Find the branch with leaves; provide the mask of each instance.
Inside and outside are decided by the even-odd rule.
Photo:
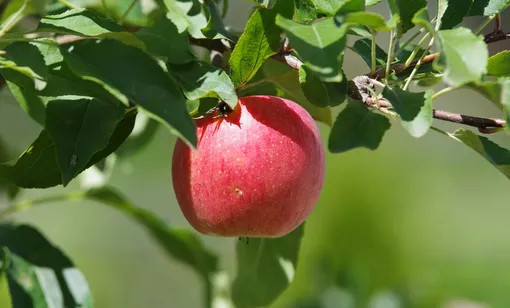
[[[462,6],[453,1],[440,0],[441,10],[429,13],[427,1],[388,1],[390,20],[365,8],[382,2],[361,0],[341,1],[258,1],[242,33],[234,35],[223,19],[228,9],[228,1],[167,0],[154,2],[154,7],[142,6],[135,0],[97,2],[92,8],[89,1],[53,1],[13,0],[0,3],[0,86],[10,91],[20,106],[41,128],[38,136],[20,157],[12,161],[0,150],[0,190],[12,199],[24,188],[45,188],[69,184],[91,167],[102,171],[111,158],[127,159],[147,144],[159,126],[165,127],[189,146],[196,148],[198,141],[194,119],[208,116],[215,108],[236,109],[239,97],[258,94],[285,97],[302,106],[316,119],[331,127],[327,145],[332,153],[341,153],[357,148],[376,149],[395,119],[414,137],[418,138],[433,130],[469,146],[510,179],[510,152],[485,137],[463,129],[448,133],[432,126],[433,119],[472,126],[485,135],[505,130],[510,112],[510,50],[489,56],[487,44],[508,39],[510,35],[502,29],[500,13],[510,4],[508,0],[470,1],[470,5]],[[238,306],[269,306],[292,281],[303,227],[280,239],[254,239],[238,243],[239,271],[230,291],[224,296]],[[0,212],[2,223],[12,214],[43,203],[79,199],[99,201],[122,211],[144,226],[168,254],[195,269],[204,282],[206,306],[214,302],[214,276],[218,270],[217,257],[204,248],[196,234],[169,227],[154,215],[133,205],[120,194],[107,186],[72,194],[17,203]],[[468,88],[479,93],[495,104],[501,112],[500,118],[488,118],[452,113],[434,108],[434,99],[459,88]],[[42,237],[34,228],[1,226],[0,233],[0,264],[10,277],[23,270],[33,274],[38,264],[19,261],[29,257],[4,234],[15,236],[27,235],[26,241]],[[368,67],[349,80],[342,68],[352,55],[359,55]],[[485,20],[475,31],[459,26],[467,16],[485,16]],[[86,306],[92,298],[88,295],[81,299],[66,298],[61,306]],[[281,279],[252,274],[253,263],[261,267],[261,273],[281,273]],[[391,34],[386,51],[377,44],[378,35],[383,32]],[[48,243],[41,243],[51,247],[52,255],[59,255],[58,263],[72,265],[70,260]],[[43,296],[30,295],[33,306],[45,306]],[[484,36],[478,34],[493,21],[495,30]],[[447,87],[435,92],[432,87],[443,82]],[[27,20],[38,25],[35,30],[24,25]],[[209,58],[198,51],[201,47],[208,51]],[[414,92],[415,83],[426,90]],[[59,289],[73,288],[59,282]],[[40,285],[36,277],[31,277],[34,286]],[[146,124],[134,130],[135,122]]]

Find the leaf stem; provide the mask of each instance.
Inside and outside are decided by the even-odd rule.
[[[501,17],[499,13],[497,13],[495,17],[494,31],[500,31],[502,30]]]
[[[123,24],[125,19],[133,8],[136,3],[137,0],[132,0],[127,9],[124,13],[120,18],[119,22],[121,25]]]
[[[415,33],[410,37],[400,46],[399,47],[395,53],[395,57],[399,57],[398,56],[405,48],[406,47],[424,31],[424,28],[421,28],[420,30]]]
[[[434,38],[433,36],[429,43],[427,48],[426,49],[423,53],[419,60],[414,67],[414,68],[407,80],[403,88],[404,91],[407,90],[412,80],[416,74],[424,59],[427,55],[431,47],[433,46],[434,42]]]
[[[0,212],[0,218],[19,212],[27,210],[36,205],[52,202],[58,201],[73,200],[80,200],[86,197],[86,192],[74,192],[60,195],[51,196],[30,200],[20,202],[8,207]]]
[[[494,19],[496,15],[492,15],[487,18],[486,19],[474,32],[475,35],[478,35],[490,22]]]
[[[391,30],[390,34],[390,38],[388,50],[388,55],[385,72],[385,84],[388,84],[388,78],[391,64],[393,57],[393,50],[394,44],[395,34],[394,30]]]
[[[370,74],[372,75],[375,74],[376,70],[376,32],[374,31],[372,31],[371,50],[371,70]]]
[[[404,69],[408,68],[412,63],[419,51],[420,51],[421,47],[426,40],[430,37],[430,33],[428,31],[419,42],[406,61],[404,65]]]
[[[7,32],[13,28],[19,21],[21,21],[24,16],[23,13],[27,5],[27,1],[24,1],[22,5],[17,11],[17,12],[10,16],[0,30],[0,37],[4,36]]]
[[[442,89],[433,94],[431,98],[434,100],[438,98],[438,97],[442,95],[450,92],[459,88],[459,86],[451,86]]]

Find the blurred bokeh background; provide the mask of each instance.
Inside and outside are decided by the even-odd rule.
[[[272,306],[279,307],[466,307],[510,307],[510,181],[468,147],[432,131],[420,139],[411,138],[396,121],[377,151],[360,149],[339,155],[327,154],[326,181],[320,200],[306,224],[299,263],[294,282]],[[13,216],[14,220],[35,225],[50,239],[69,254],[88,279],[98,307],[201,307],[202,287],[198,278],[191,270],[168,258],[140,226],[113,209],[91,202],[63,202],[39,207]],[[173,193],[171,179],[171,159],[175,138],[166,129],[160,129],[147,148],[137,154],[117,161],[109,183],[119,189],[137,205],[154,211],[176,226],[190,228],[180,211]],[[7,143],[12,159],[21,154],[41,130],[18,106],[6,88],[0,94],[0,137]],[[447,110],[483,116],[499,116],[497,109],[480,95],[466,90],[443,95],[435,105]],[[237,239],[202,236],[205,244],[220,255],[221,265],[232,277],[235,273],[234,247]],[[252,6],[249,1],[233,0],[225,22],[241,32]],[[81,189],[79,180],[74,180],[68,187],[45,190],[26,190],[17,198],[27,199]],[[358,56],[348,52],[344,69],[350,78],[366,72],[367,68]],[[508,134],[501,133],[492,139],[508,146]],[[325,143],[329,134],[329,127],[319,123]],[[457,126],[435,123],[439,127],[452,131]],[[508,42],[501,42],[491,48],[508,48]],[[379,44],[387,47],[386,37],[382,34]],[[386,15],[387,9],[383,4],[376,9]],[[473,18],[468,21],[477,26],[482,20]],[[503,24],[510,30],[510,23]]]

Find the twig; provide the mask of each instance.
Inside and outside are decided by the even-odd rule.
[[[485,43],[491,43],[503,40],[510,39],[510,33],[506,33],[501,30],[499,30],[494,32],[493,32],[486,35],[484,39]]]
[[[432,47],[434,43],[435,37],[432,37],[427,47],[418,61],[414,67],[413,71],[412,71],[407,80],[403,88],[403,90],[407,90],[410,84],[413,79],[419,68],[423,62],[425,57],[426,57],[431,47]]]
[[[457,123],[474,127],[478,128],[479,131],[483,133],[490,133],[495,132],[494,128],[502,128],[506,126],[506,121],[502,120],[503,119],[485,118],[477,117],[459,114],[435,109],[433,112],[433,117],[440,120]]]
[[[502,30],[501,19],[501,17],[499,13],[497,14],[496,14],[494,26],[494,32]]]
[[[348,94],[352,99],[360,101],[370,108],[385,109],[392,109],[393,107],[390,102],[380,95],[376,96],[370,93],[374,90],[374,85],[385,86],[380,82],[365,76],[358,76],[348,83]],[[507,126],[505,121],[501,119],[485,118],[465,115],[434,109],[433,112],[433,118],[444,121],[457,123],[478,128],[481,133],[493,133]]]

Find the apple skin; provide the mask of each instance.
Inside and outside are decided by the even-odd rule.
[[[292,101],[272,96],[250,96],[241,98],[234,111],[222,117],[216,118],[209,116],[196,121],[198,141],[197,150],[193,150],[179,139],[176,144],[173,156],[172,176],[174,189],[179,204],[184,215],[192,226],[201,233],[226,236],[267,237],[280,237],[292,231],[308,217],[318,200],[324,180],[325,164],[324,149],[317,125],[307,111]]]

